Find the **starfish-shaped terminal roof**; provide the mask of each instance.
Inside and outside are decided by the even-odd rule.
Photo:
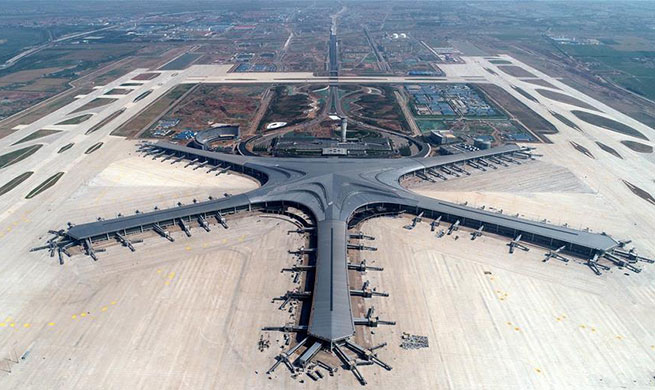
[[[177,223],[179,221],[245,209],[278,205],[296,206],[308,212],[314,220],[317,246],[315,283],[312,293],[312,307],[307,333],[316,339],[332,344],[348,339],[355,333],[348,281],[348,221],[358,212],[382,207],[386,210],[406,211],[434,218],[475,228],[484,227],[485,231],[513,237],[522,234],[523,240],[554,248],[565,246],[566,251],[590,257],[615,247],[618,243],[607,235],[571,229],[464,206],[422,196],[407,190],[400,185],[400,178],[411,174],[440,176],[435,170],[455,166],[462,163],[481,164],[521,156],[526,159],[525,151],[518,146],[512,145],[455,155],[421,158],[375,159],[319,158],[273,158],[233,155],[195,149],[168,143],[151,144],[148,154],[167,158],[188,159],[209,165],[226,167],[257,178],[263,183],[261,187],[248,193],[162,210],[71,226],[65,234],[75,242],[91,242]]]

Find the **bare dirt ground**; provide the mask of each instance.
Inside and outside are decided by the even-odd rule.
[[[24,160],[1,171],[9,179],[29,170],[36,173],[0,198],[0,348],[0,388],[191,388],[196,389],[307,388],[338,389],[359,387],[351,373],[344,371],[315,383],[304,376],[295,380],[281,366],[270,379],[264,374],[281,348],[282,334],[270,333],[271,347],[261,352],[257,349],[261,326],[283,324],[294,319],[269,301],[294,287],[289,275],[278,272],[293,261],[286,251],[304,244],[302,237],[286,232],[295,226],[283,220],[251,214],[230,217],[228,231],[214,225],[209,233],[193,228],[190,239],[176,231],[174,244],[152,235],[133,252],[115,244],[95,262],[79,254],[61,266],[45,252],[28,252],[31,247],[43,244],[48,230],[138,210],[144,211],[256,188],[253,181],[234,174],[215,176],[206,172],[136,156],[134,142],[108,135],[118,123],[85,135],[98,117],[72,128]],[[616,267],[598,278],[578,260],[542,263],[544,250],[536,248],[509,256],[505,240],[486,234],[472,242],[465,229],[438,240],[425,221],[411,231],[401,228],[411,220],[406,217],[368,220],[360,230],[376,237],[377,251],[360,255],[386,271],[352,276],[353,284],[366,280],[391,296],[356,303],[358,313],[373,305],[381,319],[397,320],[397,326],[358,330],[356,340],[373,344],[389,342],[378,354],[394,368],[389,373],[375,366],[361,368],[371,388],[385,389],[480,388],[646,388],[653,385],[655,358],[654,301],[655,265],[641,264],[642,273],[626,275]],[[414,190],[425,195],[558,224],[606,232],[617,239],[631,238],[642,255],[655,256],[655,205],[628,187],[626,181],[648,194],[655,194],[651,155],[635,152],[620,142],[627,137],[580,121],[562,102],[541,100],[543,107],[512,95],[547,117],[550,109],[563,114],[585,133],[557,123],[558,133],[549,136],[553,144],[538,145],[539,161],[435,184],[417,183]],[[401,331],[429,337],[430,348],[420,350],[399,349]],[[67,172],[54,186],[31,200],[23,199],[29,190],[56,172]],[[127,116],[135,115],[147,104],[127,99],[104,110],[109,114],[125,103]],[[605,113],[652,136],[653,132],[600,105]],[[10,151],[12,142],[35,130],[26,128],[0,141]],[[592,102],[552,78],[543,79],[581,100]],[[463,78],[483,69],[476,64],[456,68]],[[180,81],[174,75],[163,72],[164,90]],[[573,149],[571,141],[589,149],[596,158],[591,159]],[[622,154],[622,160],[599,149],[598,141]],[[104,146],[89,156],[83,151],[100,141]],[[65,117],[55,113],[43,125],[60,122]],[[76,144],[63,154],[56,151],[68,143]],[[496,80],[506,86],[512,79]]]
[[[655,356],[655,337],[648,325],[651,321],[653,270],[649,269],[638,275],[625,276],[618,269],[599,278],[581,264],[552,261],[543,264],[543,251],[534,249],[509,256],[504,240],[485,236],[472,241],[464,230],[438,240],[426,222],[409,232],[401,227],[412,219],[406,217],[371,220],[361,230],[377,237],[378,251],[368,256],[376,265],[386,267],[383,272],[366,274],[372,285],[391,294],[389,298],[372,299],[381,318],[397,320],[397,326],[376,328],[373,343],[390,342],[379,354],[395,368],[389,373],[366,367],[362,370],[371,387],[390,389],[411,388],[447,388],[460,389],[483,388],[522,389],[535,388],[643,388],[653,385],[652,366]],[[418,350],[404,350],[399,347],[402,331],[429,337],[429,348]]]

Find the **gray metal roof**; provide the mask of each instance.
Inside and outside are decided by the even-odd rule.
[[[309,334],[326,341],[338,341],[351,336],[354,332],[354,325],[352,315],[346,256],[347,244],[345,239],[347,232],[347,225],[345,221],[337,220],[325,220],[318,223],[317,230],[317,258],[321,256],[321,261],[316,261],[316,272],[311,313],[308,330]]]
[[[385,203],[416,210],[420,209],[505,228],[512,231],[544,237],[600,252],[616,246],[617,242],[607,235],[585,232],[458,205],[418,195],[403,188],[398,182],[402,176],[420,170],[474,159],[501,155],[520,151],[519,146],[513,145],[461,154],[426,158],[381,159],[295,158],[271,158],[231,155],[194,149],[162,142],[153,145],[160,150],[216,163],[230,163],[235,170],[259,172],[268,178],[263,186],[246,194],[163,210],[73,226],[67,233],[71,238],[81,240],[186,217],[213,213],[217,211],[276,201],[297,202],[311,211],[317,223],[318,243],[316,261],[316,281],[314,286],[312,308],[308,332],[315,337],[327,341],[338,341],[354,334],[347,273],[347,222],[356,210],[367,205]]]

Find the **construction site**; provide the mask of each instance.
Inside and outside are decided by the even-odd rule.
[[[412,76],[340,77],[335,15],[323,72],[232,72],[236,65],[190,65],[184,69],[134,70],[0,139],[0,388],[646,388],[655,385],[655,193],[652,164],[655,162],[645,148],[638,152],[625,144],[638,138],[644,147],[652,146],[655,130],[510,57],[457,56],[457,61],[440,64],[438,76],[421,76],[420,87]],[[299,147],[290,140],[275,156],[258,155],[240,143],[222,152],[210,145],[225,137],[235,141],[240,135],[239,124],[253,134],[261,120],[276,124],[287,118],[269,115],[254,102],[250,110],[235,106],[243,122],[216,125],[203,116],[195,118],[199,124],[214,126],[178,142],[164,137],[128,137],[115,134],[180,86],[221,84],[203,93],[244,89],[257,96],[265,90],[293,97],[291,85],[326,87],[317,119],[331,116],[333,133]],[[468,85],[496,85],[556,129],[549,135],[549,143],[507,142],[483,147],[462,144],[452,153],[439,153],[420,139],[421,132],[396,96],[399,111],[412,135],[398,134],[359,120],[339,104],[339,88],[380,96],[381,92],[365,85],[405,85],[407,90],[416,89],[432,115],[446,107],[430,100],[445,96],[451,111],[464,115],[474,105],[479,115],[492,117],[496,110]],[[509,63],[598,111],[603,127],[583,114],[590,110],[541,94],[538,100],[529,99],[544,87],[504,72],[496,65]],[[349,122],[359,129],[402,138],[413,145],[402,152],[380,139],[378,146],[348,135]],[[152,118],[130,129],[162,129],[175,122],[176,116]],[[180,110],[212,114],[193,94]],[[368,37],[401,47],[404,34]],[[255,127],[241,117],[241,111],[259,117]],[[316,118],[303,117],[303,129],[316,125]],[[270,128],[274,137],[289,130]],[[101,107],[94,100],[112,98]]]

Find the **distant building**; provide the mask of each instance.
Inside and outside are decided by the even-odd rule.
[[[347,148],[335,147],[329,147],[327,148],[322,148],[322,155],[327,156],[347,156],[348,154],[348,150]]]
[[[438,145],[454,143],[458,141],[458,139],[452,131],[448,130],[432,130],[428,136],[429,142]]]
[[[304,157],[327,156],[359,157],[363,158],[368,157],[391,157],[397,154],[388,138],[380,137],[365,138],[359,141],[344,143],[334,139],[297,136],[287,136],[274,139],[272,150],[273,155],[279,157]]]
[[[533,142],[534,140],[529,134],[523,133],[516,133],[514,134],[509,134],[505,137],[510,141],[525,142]]]
[[[485,150],[491,148],[491,141],[487,139],[483,138],[476,138],[474,141],[474,146],[479,149],[481,150]]]
[[[475,146],[464,143],[460,143],[458,144],[454,144],[441,146],[438,150],[439,154],[444,155],[450,155],[481,150]]]
[[[238,125],[222,124],[217,124],[208,129],[200,131],[194,134],[193,140],[189,146],[192,147],[209,151],[211,143],[224,140],[238,139],[240,136],[240,129]]]
[[[186,130],[188,131],[183,131],[177,134],[173,137],[173,140],[186,140],[190,139],[194,137],[196,133],[192,131]]]

